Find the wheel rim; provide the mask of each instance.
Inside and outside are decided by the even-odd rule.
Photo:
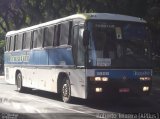
[[[17,89],[20,90],[21,90],[21,74],[18,74],[17,77]]]
[[[68,98],[70,96],[69,91],[69,86],[66,84],[64,84],[62,89],[62,93],[64,98]]]

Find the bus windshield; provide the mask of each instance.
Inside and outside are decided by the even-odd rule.
[[[109,21],[91,21],[89,22],[88,23],[88,28],[91,34],[90,36],[89,51],[88,56],[89,66],[92,67],[100,67],[119,68],[146,68],[151,67],[151,62],[150,37],[148,27],[143,23],[129,22]]]

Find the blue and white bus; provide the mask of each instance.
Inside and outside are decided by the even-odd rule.
[[[140,18],[129,16],[116,14],[102,13],[87,13],[83,14],[78,14],[55,20],[15,31],[11,31],[6,34],[5,67],[5,80],[12,84],[16,84],[18,91],[22,92],[26,87],[31,88],[38,89],[61,94],[63,102],[67,102],[71,101],[72,97],[76,97],[84,99],[105,97],[109,95],[137,95],[143,96],[144,95],[148,95],[151,89],[152,78],[151,55],[151,44],[150,33],[146,21]]]

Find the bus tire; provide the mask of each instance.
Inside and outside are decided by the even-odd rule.
[[[71,101],[71,92],[70,81],[68,79],[64,79],[62,83],[61,90],[61,94],[63,102],[68,103],[72,102]]]
[[[16,76],[16,80],[17,90],[19,92],[23,92],[24,88],[23,90],[22,79],[22,75],[19,71]]]

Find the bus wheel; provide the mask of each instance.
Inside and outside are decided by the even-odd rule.
[[[16,83],[18,92],[23,92],[22,79],[22,74],[20,73],[19,72],[16,76],[16,80],[17,82]]]
[[[67,103],[71,102],[71,92],[70,83],[68,79],[64,80],[63,81],[61,90],[62,92],[61,93],[63,102]]]

